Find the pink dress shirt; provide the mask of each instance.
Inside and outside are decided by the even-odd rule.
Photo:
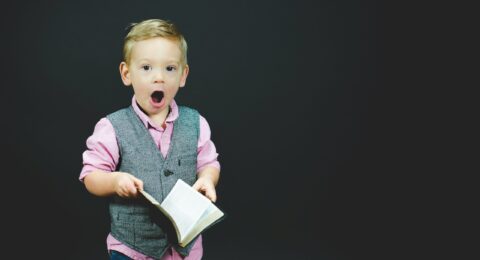
[[[107,118],[102,118],[96,125],[93,133],[87,140],[87,149],[83,154],[83,167],[79,178],[82,182],[86,175],[95,170],[99,170],[107,172],[111,172],[115,171],[120,157],[118,144],[113,126]],[[170,105],[170,112],[167,117],[163,126],[156,126],[144,112],[139,107],[133,96],[132,103],[134,110],[150,133],[161,153],[165,157],[169,148],[173,131],[173,123],[178,117],[178,106],[173,99]],[[210,138],[211,132],[208,124],[205,118],[200,115],[200,127],[197,151],[197,173],[208,166],[220,169],[220,165],[217,159],[218,155],[214,144]],[[109,234],[107,238],[107,246],[108,250],[114,250],[122,253],[133,259],[144,260],[153,260],[153,259],[126,246]],[[188,257],[182,258],[173,248],[169,248],[162,259],[163,260],[187,259],[188,260],[201,259],[203,254],[202,237],[200,236],[191,251]]]

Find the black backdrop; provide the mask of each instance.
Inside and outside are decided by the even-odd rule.
[[[143,1],[34,1],[3,5],[1,18],[2,36],[2,136],[4,184],[4,224],[9,243],[5,251],[22,259],[29,259],[38,254],[43,259],[106,259],[105,238],[108,231],[107,200],[90,195],[78,180],[86,138],[92,133],[95,123],[105,115],[129,104],[132,92],[121,83],[118,71],[124,28],[130,23],[149,18],[170,19],[179,26],[188,40],[190,72],[186,87],[177,94],[177,102],[197,108],[209,121],[222,166],[222,174],[218,188],[219,204],[230,216],[204,235],[205,259],[328,259],[391,258],[404,252],[390,234],[400,237],[409,226],[397,222],[391,226],[392,213],[385,195],[396,186],[391,175],[399,170],[392,157],[409,145],[401,130],[392,131],[393,117],[400,111],[389,109],[399,100],[385,84],[385,23],[388,19],[377,2],[345,1]]]

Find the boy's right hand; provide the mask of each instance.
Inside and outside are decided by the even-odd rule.
[[[138,190],[143,190],[143,181],[128,173],[124,172],[116,172],[115,175],[116,173],[114,184],[114,189],[116,194],[121,197],[126,198],[133,198],[137,197],[139,193]]]

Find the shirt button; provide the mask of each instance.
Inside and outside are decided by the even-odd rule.
[[[173,174],[173,172],[169,170],[164,170],[164,176],[168,177],[169,176]]]

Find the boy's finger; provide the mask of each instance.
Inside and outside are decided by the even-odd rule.
[[[132,195],[136,195],[137,191],[137,189],[135,183],[132,183],[134,184],[128,186],[129,193],[134,194]]]
[[[192,187],[196,190],[199,191],[199,190],[201,186],[198,181],[197,182],[196,181]]]
[[[143,181],[139,180],[136,182],[135,181],[135,185],[139,190],[143,190]]]
[[[216,202],[217,196],[216,198],[216,193],[215,191],[211,189],[207,189],[206,194],[205,194],[207,198],[209,198],[212,202]]]
[[[143,190],[143,181],[133,176],[132,175],[132,179],[136,188],[136,189]]]
[[[128,185],[124,186],[120,191],[120,194],[118,194],[122,197],[126,198],[130,197],[132,192],[131,187],[130,185]]]

